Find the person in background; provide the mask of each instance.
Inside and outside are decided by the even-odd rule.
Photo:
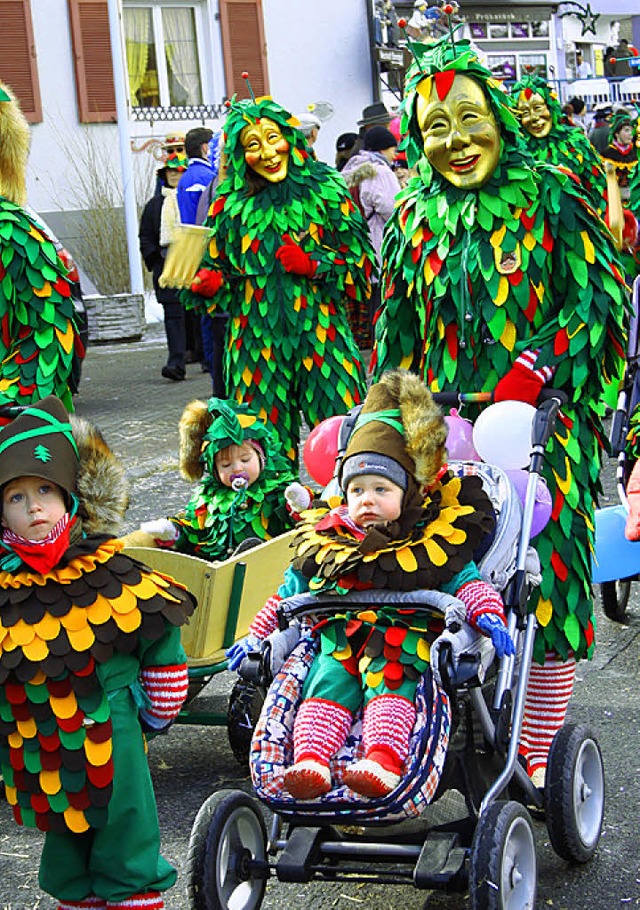
[[[185,139],[185,150],[189,160],[187,170],[178,184],[177,199],[182,224],[197,224],[199,200],[218,175],[221,137],[219,133],[215,135],[211,129],[203,127],[197,127],[187,132]],[[212,317],[208,315],[200,316],[193,311],[187,310],[186,319],[188,344],[191,332],[194,339],[198,338],[202,353],[203,368],[211,373],[213,395],[217,397],[226,397],[226,390],[222,370],[223,347],[227,316],[224,312]]]
[[[152,274],[154,290],[158,302],[162,305],[164,313],[164,323],[168,352],[167,361],[160,374],[165,378],[174,381],[185,380],[185,349],[186,343],[185,312],[174,289],[160,286],[158,282],[163,269],[168,247],[173,237],[175,227],[180,221],[176,197],[176,187],[187,166],[186,155],[170,151],[165,162],[157,171],[161,189],[160,194],[152,196],[146,204],[141,217],[139,232],[140,251],[147,268]]]
[[[588,135],[589,140],[597,153],[602,156],[607,146],[611,119],[613,112],[611,104],[600,104],[595,107],[593,123]]]
[[[397,139],[390,130],[382,126],[373,126],[364,134],[363,149],[351,157],[342,170],[342,175],[367,224],[379,267],[381,266],[381,251],[384,228],[394,209],[396,197],[401,188],[393,166],[397,149]],[[372,347],[372,330],[374,316],[380,304],[380,293],[378,281],[372,281],[372,293],[367,306],[363,301],[362,316],[352,328],[357,342],[362,350]]]
[[[318,117],[309,111],[307,111],[294,115],[299,122],[298,128],[302,133],[306,139],[307,145],[313,157],[317,160],[317,155],[313,147],[318,137],[321,126],[321,122]]]
[[[634,134],[637,124],[633,119],[629,111],[624,108],[620,108],[613,113],[609,128],[608,143],[602,155],[603,162],[609,160],[613,163],[616,169],[616,175],[623,203],[628,203],[630,196],[630,179],[632,172],[638,167],[638,157],[637,150],[634,140]]]
[[[620,38],[618,44],[613,50],[613,52],[607,60],[611,68],[611,72],[614,77],[623,78],[633,75],[634,71],[630,65],[629,58],[634,55],[630,46],[626,38]]]
[[[354,149],[358,139],[358,134],[354,132],[348,132],[340,135],[336,141],[336,149],[335,166],[338,171],[342,171],[346,163],[354,153]]]
[[[593,70],[591,64],[583,58],[582,50],[576,49],[576,75],[578,79],[585,79],[593,77]]]

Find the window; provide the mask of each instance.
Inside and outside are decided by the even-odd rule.
[[[117,120],[111,48],[108,5],[107,0],[68,0],[80,121],[84,123],[95,122],[114,122]]]
[[[0,18],[3,30],[2,51],[0,55],[0,77],[15,93],[26,119],[31,123],[42,121],[42,113],[36,61],[36,54],[31,14],[30,0],[0,0]]]
[[[196,6],[192,4],[173,5],[155,4],[127,5],[123,11],[125,42],[131,104],[135,107],[176,106],[199,105],[203,100],[202,81],[199,61],[196,20]]]

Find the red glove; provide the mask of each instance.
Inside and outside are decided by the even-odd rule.
[[[638,245],[638,238],[639,226],[637,220],[629,209],[623,208],[623,225],[622,240],[624,249],[631,250]]]
[[[516,360],[509,371],[498,383],[494,391],[494,401],[512,400],[521,401],[533,405],[537,403],[542,388],[553,376],[554,370],[548,367],[543,367],[539,369],[533,369],[538,353],[537,351],[524,351]]]
[[[213,298],[223,284],[223,278],[222,273],[216,270],[204,269],[198,271],[191,285],[191,291],[200,295],[206,298]]]
[[[287,272],[311,278],[315,274],[317,263],[310,258],[310,256],[301,249],[288,234],[283,235],[284,245],[278,248],[275,254],[276,258],[281,261],[283,267]]]

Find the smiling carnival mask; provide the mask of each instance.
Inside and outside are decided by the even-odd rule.
[[[245,127],[240,134],[240,141],[244,151],[244,155],[247,165],[260,176],[272,183],[280,182],[286,178],[288,171],[290,143],[283,135],[279,126],[273,121],[267,118],[261,118]]]
[[[480,85],[474,79],[456,72],[446,93],[436,79],[428,77],[418,84],[416,110],[418,125],[422,134],[425,155],[432,167],[454,186],[466,189],[474,189],[482,186],[488,181],[498,165],[501,152],[500,133],[496,118]]]

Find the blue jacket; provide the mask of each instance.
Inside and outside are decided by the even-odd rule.
[[[189,159],[187,168],[180,180],[177,189],[177,202],[180,215],[180,219],[183,224],[196,224],[196,218],[198,205],[201,195],[208,185],[216,176],[216,171],[205,159]]]

